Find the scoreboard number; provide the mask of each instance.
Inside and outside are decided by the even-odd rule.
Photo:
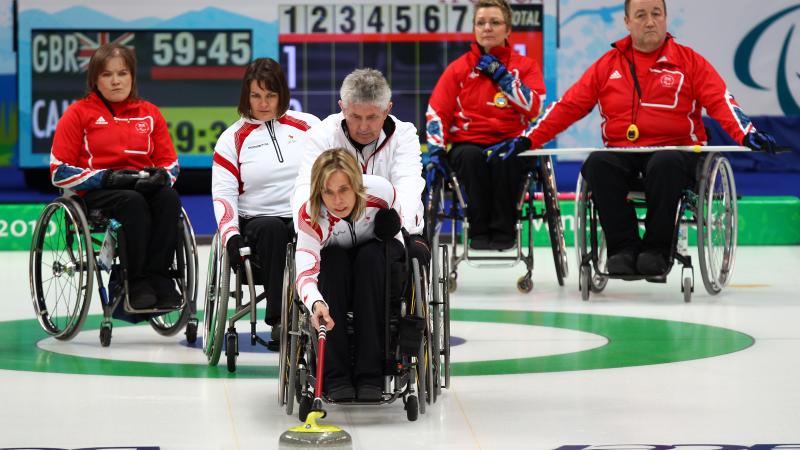
[[[472,4],[361,4],[321,5],[279,5],[280,34],[394,34],[417,33],[473,33],[472,21],[473,9]]]

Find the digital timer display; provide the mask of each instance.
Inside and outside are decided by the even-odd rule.
[[[42,155],[43,160],[49,153],[58,120],[69,105],[84,94],[86,70],[91,56],[100,45],[114,41],[134,49],[137,57],[137,84],[140,96],[158,106],[165,118],[176,149],[181,157],[183,167],[207,167],[217,138],[238,117],[236,110],[242,78],[246,65],[253,59],[251,30],[65,30],[33,29],[31,36],[31,123],[32,153]]]

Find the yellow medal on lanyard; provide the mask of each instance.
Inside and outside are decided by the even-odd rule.
[[[632,124],[628,127],[627,131],[626,136],[629,141],[634,142],[639,138],[639,130],[636,124]]]

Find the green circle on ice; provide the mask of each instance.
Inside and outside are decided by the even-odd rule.
[[[754,339],[749,335],[730,329],[700,324],[657,319],[575,313],[527,311],[452,309],[450,320],[548,327],[585,332],[601,336],[608,340],[605,345],[575,352],[541,356],[465,362],[451,361],[451,375],[458,376],[518,374],[604,369],[668,363],[712,357],[740,351],[753,345]],[[48,337],[35,318],[0,322],[0,369],[54,373],[119,376],[206,378],[277,378],[278,366],[237,365],[236,373],[229,373],[224,363],[213,368],[205,364],[147,362],[106,359],[57,353],[40,348],[36,343]],[[83,333],[99,329],[101,315],[91,315],[84,323]],[[115,321],[114,329],[130,326],[148,326],[146,322],[136,325]]]

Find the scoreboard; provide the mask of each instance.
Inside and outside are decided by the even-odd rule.
[[[19,165],[23,168],[48,168],[50,148],[57,123],[67,106],[84,95],[86,70],[90,57],[101,44],[116,41],[134,49],[137,57],[137,83],[140,95],[158,106],[166,119],[182,168],[211,168],[212,150],[219,135],[238,118],[236,111],[244,68],[254,57],[278,58],[286,73],[291,95],[290,108],[323,117],[338,111],[339,88],[344,77],[356,68],[369,67],[380,70],[387,78],[393,91],[393,115],[415,124],[424,142],[425,112],[430,93],[447,65],[467,51],[474,38],[472,20],[474,11],[472,1],[397,0],[391,3],[339,0],[314,4],[281,4],[269,2],[257,5],[250,0],[228,0],[224,6],[202,7],[194,4],[215,3],[210,0],[165,5],[159,0],[139,0],[135,3],[86,5],[85,0],[60,0],[61,10],[47,0],[20,0],[17,31],[19,96]],[[513,16],[510,41],[517,51],[540,62],[547,78],[554,70],[554,59],[544,60],[544,29],[553,30],[551,16],[543,16],[545,5],[553,0],[518,0],[512,4]],[[156,10],[160,17],[150,17]]]
[[[108,2],[77,0],[16,0],[16,29],[19,105],[19,167],[26,169],[47,168],[52,140],[58,121],[68,106],[85,95],[87,63],[98,47],[109,42],[117,42],[134,50],[137,58],[137,83],[140,95],[157,106],[165,116],[182,168],[210,168],[216,139],[236,118],[242,77],[246,66],[255,57],[278,57],[277,4],[258,5],[250,0],[193,0],[189,1],[137,0],[133,2]]]
[[[137,57],[137,84],[140,94],[157,105],[165,117],[178,155],[211,155],[217,138],[237,116],[235,109],[246,64],[252,60],[252,36],[250,30],[62,30],[35,29],[31,35],[31,126],[28,132],[31,144],[31,157],[48,158],[54,132],[60,116],[85,88],[86,70],[90,59],[96,48],[107,42],[117,42],[135,49]]]
[[[339,88],[344,77],[356,68],[369,67],[379,70],[387,77],[393,93],[393,114],[402,120],[414,123],[421,134],[420,139],[424,142],[425,112],[430,94],[447,65],[467,51],[474,40],[472,21],[474,11],[472,3],[452,4],[351,4],[281,5],[279,9],[280,31],[280,61],[286,73],[292,96],[291,107],[314,114],[321,118],[338,111]],[[520,52],[541,63],[543,54],[542,4],[513,4],[513,24],[510,42]]]

